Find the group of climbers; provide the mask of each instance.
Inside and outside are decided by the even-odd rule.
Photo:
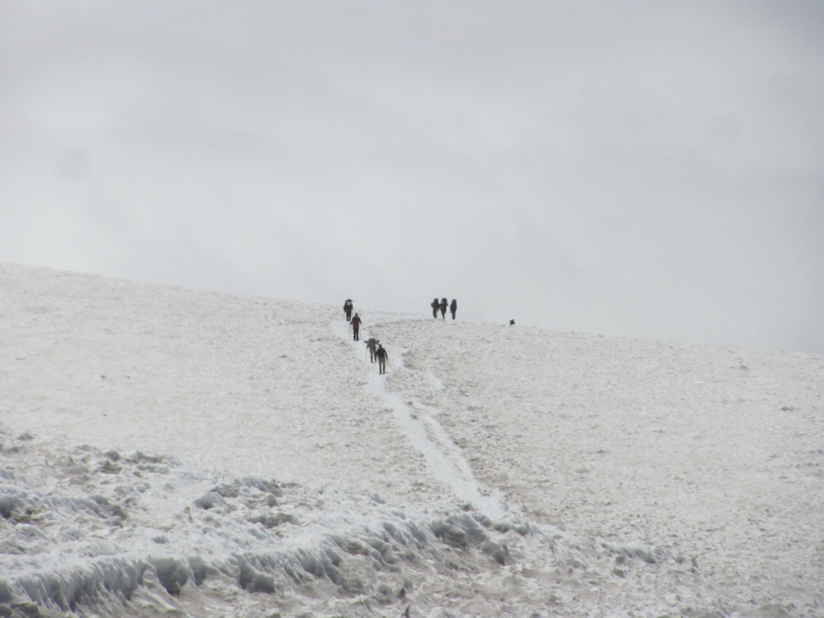
[[[388,354],[379,341],[371,336],[365,343],[370,354],[370,362],[378,362],[380,374],[385,374],[386,362]],[[353,303],[351,299],[347,299],[343,306],[345,317],[352,327],[354,341],[359,341],[359,330],[362,320],[358,314],[352,315],[353,309]]]
[[[439,310],[444,320],[446,312],[448,306],[451,313],[453,321],[455,319],[457,310],[457,300],[453,299],[450,305],[445,297],[440,300],[436,297],[430,305],[433,311],[433,318],[436,318]]]
[[[388,354],[378,340],[371,336],[365,343],[370,354],[370,362],[378,362],[380,374],[385,374],[385,365]],[[346,320],[351,324],[354,341],[359,341],[359,332],[362,319],[357,312],[353,313],[353,303],[352,299],[347,299],[344,304],[343,308]],[[457,307],[457,300],[453,299],[450,304],[445,297],[441,299],[435,298],[431,304],[434,318],[437,318],[439,310],[443,319],[445,319],[447,309],[450,309],[453,321],[456,317]]]

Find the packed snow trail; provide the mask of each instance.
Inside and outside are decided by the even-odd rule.
[[[438,411],[411,398],[406,399],[388,390],[387,381],[403,364],[404,349],[396,345],[383,344],[389,353],[386,372],[383,376],[377,373],[375,364],[369,376],[366,388],[370,393],[380,398],[393,414],[393,418],[415,450],[424,456],[428,469],[436,479],[451,488],[455,496],[460,500],[468,503],[490,518],[499,519],[508,511],[506,503],[498,492],[480,484],[475,477],[472,469],[460,449],[452,441],[435,417]],[[345,322],[337,320],[330,324],[333,333],[349,341],[359,361],[371,366],[368,355],[364,358],[365,342],[371,336],[368,330],[362,326],[360,332],[361,341],[356,341],[352,338],[349,325]],[[379,325],[378,321],[369,321],[374,325]]]
[[[11,431],[0,439],[0,579],[12,579],[12,604],[31,595],[17,586],[63,578],[63,563],[148,565],[131,601],[101,615],[145,617],[178,609],[182,615],[357,615],[400,615],[411,601],[412,615],[695,616],[821,616],[824,547],[821,513],[824,509],[824,360],[813,355],[646,341],[370,312],[363,329],[390,345],[389,375],[380,377],[363,344],[353,344],[338,306],[229,295],[0,264],[0,419]],[[317,568],[329,547],[364,585],[364,593],[353,597]],[[283,582],[276,594],[247,594],[250,548],[272,545],[257,573]],[[371,553],[392,543],[386,524],[402,530],[409,519],[426,533],[424,550],[397,541],[394,564]],[[199,556],[215,570],[197,585],[204,563],[196,559],[178,597],[158,582],[165,568]],[[507,515],[496,521],[480,512],[484,485],[493,488],[508,501]],[[284,495],[271,502],[244,478],[282,479]],[[280,570],[283,542],[297,551],[299,583]],[[8,588],[0,584],[0,616],[28,611],[57,616],[39,604],[10,610]],[[137,451],[180,458],[189,469],[120,456]],[[102,517],[106,508],[121,508],[127,516]],[[206,509],[203,491],[222,497]]]

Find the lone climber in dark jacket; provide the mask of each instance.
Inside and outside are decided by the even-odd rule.
[[[359,327],[362,321],[358,314],[356,312],[353,318],[352,316],[351,322],[353,333],[354,340],[357,341],[359,340]]]
[[[376,352],[376,356],[378,360],[380,374],[385,374],[386,372],[385,364],[388,357],[388,352],[382,347],[379,343]]]
[[[450,310],[452,317],[453,321],[455,319],[457,310],[457,300],[453,299],[450,305]]]

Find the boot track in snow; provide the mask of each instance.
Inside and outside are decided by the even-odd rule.
[[[498,492],[484,486],[477,481],[471,468],[460,448],[453,443],[444,429],[435,418],[438,411],[418,403],[413,399],[406,400],[388,389],[387,380],[399,369],[414,371],[404,366],[403,359],[406,350],[397,346],[385,345],[389,355],[386,374],[380,375],[370,370],[367,386],[368,392],[382,399],[387,407],[392,410],[394,419],[415,450],[422,454],[433,477],[450,487],[456,498],[469,503],[479,511],[493,519],[502,518],[507,511],[506,502]],[[358,360],[372,368],[363,356],[359,341],[352,340],[347,323],[335,321],[330,324],[333,333],[350,343]],[[372,336],[362,328],[365,340]]]

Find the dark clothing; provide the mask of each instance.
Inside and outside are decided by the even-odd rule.
[[[376,356],[378,360],[379,368],[379,374],[386,374],[385,366],[386,360],[388,358],[388,354],[384,348],[380,344],[376,351]]]
[[[371,338],[366,341],[366,345],[369,351],[370,355],[370,362],[374,363],[376,359],[376,355],[378,342],[375,338]]]
[[[433,310],[433,318],[437,318],[437,314],[440,306],[440,304],[437,298],[436,297],[431,304],[431,306]]]
[[[351,316],[353,308],[353,304],[351,300],[347,300],[344,304],[343,308],[345,315],[347,321],[351,321]]]
[[[440,303],[439,307],[442,315],[442,318],[445,319],[446,309],[447,311],[448,302],[446,298],[443,298],[440,302]]]
[[[362,321],[357,314],[351,319],[351,323],[353,330],[353,335],[355,341],[359,340],[359,327]]]
[[[451,315],[453,320],[455,319],[457,310],[457,300],[453,299],[450,306]]]

